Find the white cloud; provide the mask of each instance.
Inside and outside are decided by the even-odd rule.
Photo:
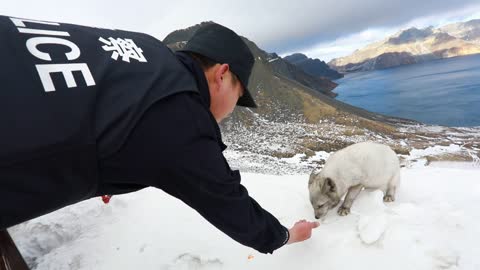
[[[364,47],[370,44],[381,40],[400,31],[412,27],[423,28],[431,26],[438,27],[448,24],[462,21],[466,21],[480,18],[480,5],[473,5],[447,12],[444,12],[429,16],[418,17],[407,22],[390,28],[371,28],[352,34],[340,37],[328,42],[320,42],[311,46],[293,51],[281,52],[283,56],[296,52],[301,52],[312,58],[318,58],[327,62],[334,58],[336,58],[348,55],[352,53],[356,50]]]
[[[387,36],[392,34],[396,32],[397,30],[393,28],[385,29],[378,28],[376,29],[368,29],[354,34],[341,37],[330,42],[323,42],[307,48],[301,51],[311,58],[318,58],[322,60],[327,62],[334,58],[344,56],[353,53],[357,49],[361,48],[371,43],[379,41],[383,39]],[[282,53],[283,57],[284,56],[294,52],[290,52]]]
[[[480,18],[480,3],[475,5],[471,5],[461,8],[428,16],[423,16],[412,20],[403,25],[399,26],[404,28],[408,27],[412,27],[423,28],[430,26],[439,27],[452,23],[463,21],[467,21]]]
[[[201,1],[185,0],[170,1],[158,0],[131,1],[121,0],[107,0],[103,1],[89,0],[78,1],[48,0],[17,0],[15,1],[4,1],[0,7],[0,14],[37,19],[74,23],[94,26],[146,32],[162,39],[172,31],[194,25],[203,21],[212,20],[225,25],[255,42],[262,48],[271,52],[299,51],[308,49],[333,47],[329,50],[339,52],[352,49],[355,43],[352,39],[357,38],[356,44],[362,44],[374,38],[369,36],[378,29],[391,29],[412,22],[419,25],[429,24],[430,18],[438,18],[438,14],[453,19],[456,15],[480,17],[478,0],[394,0],[390,1],[376,0],[355,1],[351,0],[300,0],[293,2],[289,0],[272,0],[256,1],[252,0],[236,1],[221,1],[205,0]],[[344,39],[350,42],[345,44],[339,43]],[[321,51],[317,50],[319,56]]]

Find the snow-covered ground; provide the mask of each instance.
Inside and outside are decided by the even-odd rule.
[[[342,218],[332,211],[323,219],[310,240],[281,248],[272,255],[264,255],[235,242],[217,230],[193,210],[161,191],[152,188],[134,193],[114,197],[106,206],[98,197],[16,226],[9,230],[32,269],[143,269],[177,270],[188,269],[350,269],[473,269],[480,269],[480,210],[480,166],[474,163],[432,163],[428,166],[418,158],[423,152],[417,151],[412,154],[406,167],[401,170],[402,183],[395,203],[384,204],[380,191],[363,191],[353,205],[351,215]],[[272,212],[288,228],[299,219],[314,220],[307,189],[308,174],[283,175],[243,173],[243,184],[248,188],[251,195],[265,208]],[[427,152],[455,150],[455,147],[423,150]],[[285,160],[286,164],[301,163],[300,159]],[[329,156],[325,152],[317,154],[316,158]]]

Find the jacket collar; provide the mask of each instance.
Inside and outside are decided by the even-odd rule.
[[[210,95],[207,81],[203,70],[200,65],[196,62],[187,54],[183,52],[176,52],[177,57],[183,64],[194,76],[197,83],[198,88],[203,101],[204,101],[208,109],[210,106]]]
[[[197,85],[201,98],[204,102],[214,124],[218,140],[219,145],[222,151],[228,147],[223,143],[220,129],[215,119],[211,113],[209,109],[210,105],[210,94],[207,81],[203,70],[200,65],[196,62],[187,54],[183,52],[175,52],[177,57],[183,64],[192,74],[195,78]]]

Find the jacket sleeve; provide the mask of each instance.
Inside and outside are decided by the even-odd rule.
[[[194,209],[217,228],[241,244],[251,247],[263,253],[270,253],[282,246],[288,241],[288,230],[280,224],[278,220],[258,204],[254,199],[250,197],[247,190],[240,182],[241,177],[239,171],[231,171],[215,142],[211,141],[206,137],[190,145],[190,150],[182,153],[178,158],[182,160],[178,165],[172,166],[164,181],[160,182],[158,187],[170,194],[180,199]]]
[[[259,205],[254,199],[250,197],[247,190],[241,183],[240,172],[231,170],[222,153],[222,143],[215,130],[216,127],[209,112],[201,102],[198,95],[185,93],[174,96],[158,103],[148,110],[122,151],[126,157],[140,157],[130,161],[129,166],[142,174],[134,176],[147,180],[143,184],[156,187],[181,200],[194,209],[217,228],[241,244],[251,247],[263,253],[270,253],[282,246],[288,241],[288,230],[273,216]],[[119,174],[126,175],[130,174],[124,166]],[[141,148],[141,155],[134,152]]]
[[[158,182],[158,187],[181,200],[194,209],[217,228],[241,244],[251,247],[263,253],[270,253],[282,246],[288,241],[288,230],[280,224],[278,220],[258,204],[249,194],[247,190],[241,183],[241,177],[239,171],[232,171],[222,153],[222,143],[215,131],[216,125],[208,111],[194,99],[194,95],[189,95],[192,99],[185,99],[186,114],[184,119],[181,112],[176,119],[176,127],[183,126],[186,130],[179,130],[175,133],[181,137],[181,144],[175,145],[170,161],[164,164],[165,175],[159,176],[162,180]]]

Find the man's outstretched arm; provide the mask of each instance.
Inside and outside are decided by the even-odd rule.
[[[193,95],[180,94],[153,106],[145,115],[120,153],[107,163],[119,174],[111,179],[123,178],[142,179],[144,185],[157,187],[181,200],[194,209],[217,228],[238,242],[264,253],[270,253],[287,243],[292,243],[308,239],[313,227],[302,223],[294,226],[289,230],[280,224],[278,220],[250,197],[247,190],[241,183],[240,172],[231,170],[222,153],[223,148],[209,114]]]

